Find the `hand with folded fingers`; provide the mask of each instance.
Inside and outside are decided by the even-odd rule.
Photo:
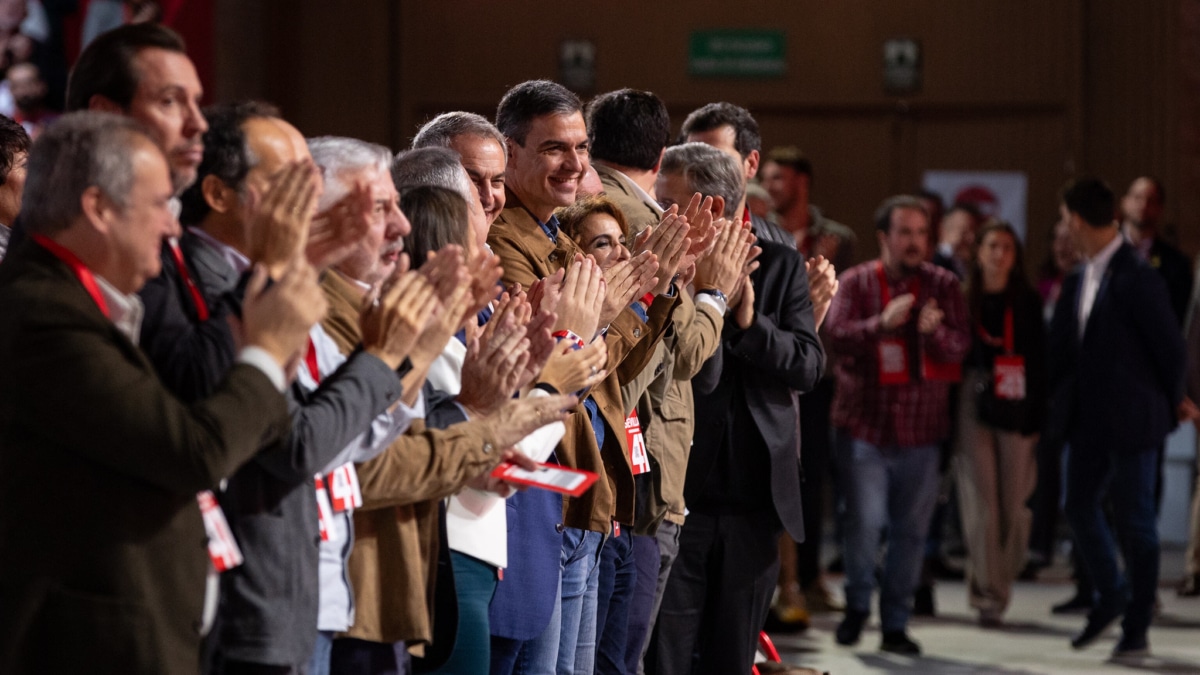
[[[607,376],[607,372],[604,368],[608,355],[604,340],[595,340],[583,348],[577,349],[565,340],[557,344],[545,366],[537,378],[537,383],[543,383],[559,392],[575,392],[582,391],[597,384]]]

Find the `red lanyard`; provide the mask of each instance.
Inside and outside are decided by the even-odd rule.
[[[1006,354],[1010,355],[1014,353],[1015,348],[1014,327],[1014,314],[1011,305],[1006,305],[1004,323],[1004,337],[1002,341],[988,333],[983,327],[982,320],[978,321],[976,327],[977,333],[983,342],[993,347],[998,347],[1002,345]]]
[[[47,250],[61,261],[67,265],[97,305],[106,318],[111,318],[109,310],[96,280],[89,268],[72,252],[54,241],[40,234],[31,234],[32,239]]]
[[[181,250],[176,240],[172,239],[167,243],[182,282],[189,292],[196,307],[197,314],[200,321],[206,321],[209,317],[209,311],[202,295],[189,273]]]
[[[881,291],[881,310],[887,306],[892,299],[883,264],[881,261],[877,263],[876,269]],[[920,288],[920,277],[915,275],[909,280],[909,291],[914,297],[919,296]]]
[[[744,205],[742,221],[743,226],[748,226],[752,223],[751,217],[751,213],[749,210],[749,205],[745,206]]]
[[[308,348],[305,357],[306,366],[311,376],[315,383],[320,384],[321,380],[314,343],[310,337],[308,341]]]

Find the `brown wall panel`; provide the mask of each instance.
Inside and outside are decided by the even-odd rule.
[[[923,170],[934,168],[1008,168],[1029,173],[1032,240],[1038,248],[1060,184],[1076,171],[1104,174],[1120,190],[1138,172],[1156,173],[1167,182],[1172,220],[1190,225],[1200,202],[1200,147],[1200,131],[1179,110],[1200,111],[1200,75],[1193,65],[1186,80],[1179,64],[1188,39],[1200,42],[1200,0],[1065,0],[1057,3],[1034,0],[746,0],[733,6],[726,0],[701,0],[649,3],[547,2],[543,0],[357,0],[333,3],[310,0],[217,0],[222,46],[218,92],[269,97],[307,134],[340,133],[402,146],[423,120],[447,109],[467,109],[490,115],[507,87],[531,77],[558,78],[558,48],[563,39],[588,39],[596,46],[596,85],[594,93],[627,86],[653,90],[666,100],[677,125],[689,110],[711,100],[729,100],[748,106],[762,122],[765,144],[795,143],[812,155],[818,172],[814,201],[867,235],[863,253],[873,252],[868,214],[882,196],[914,186]],[[692,30],[718,28],[782,28],[787,40],[787,75],[773,80],[691,78],[687,73],[687,44]],[[896,36],[916,37],[923,47],[924,83],[921,91],[898,100],[882,91],[882,43]],[[1200,238],[1181,227],[1184,246],[1194,251]],[[1181,161],[1181,137],[1193,138],[1188,162]]]

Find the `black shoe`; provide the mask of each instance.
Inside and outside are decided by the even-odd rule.
[[[1200,596],[1200,574],[1190,574],[1181,581],[1176,590],[1178,597],[1195,597]]]
[[[859,641],[863,627],[868,617],[868,614],[847,609],[844,617],[837,627],[835,633],[836,642],[841,645],[850,646],[855,644]]]
[[[888,652],[906,655],[917,656],[921,655],[921,649],[919,644],[911,639],[904,631],[896,631],[892,632],[884,632],[880,646],[880,651]]]
[[[1083,614],[1089,612],[1092,607],[1092,600],[1090,596],[1078,592],[1073,596],[1064,602],[1052,606],[1051,613],[1056,615],[1075,614]]]
[[[1098,607],[1089,612],[1086,624],[1082,631],[1071,640],[1071,644],[1074,649],[1083,649],[1094,641],[1118,618],[1124,613],[1124,604],[1111,607]]]
[[[914,594],[913,610],[912,612],[914,616],[932,617],[936,616],[933,588],[932,584],[923,584],[917,588]]]
[[[1115,647],[1111,657],[1113,661],[1121,662],[1130,661],[1139,661],[1150,656],[1150,651],[1148,641],[1144,633],[1141,636],[1132,637],[1124,634]]]

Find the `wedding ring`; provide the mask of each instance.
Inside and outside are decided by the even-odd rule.
[[[594,366],[591,366],[591,377],[595,377],[598,373],[599,372],[596,366],[592,365]]]

